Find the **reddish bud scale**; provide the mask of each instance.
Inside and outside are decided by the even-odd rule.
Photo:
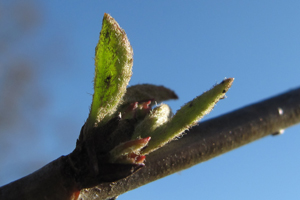
[[[71,200],[78,200],[79,194],[80,196],[80,191],[77,191],[73,192],[73,193],[70,199]]]
[[[140,155],[140,151],[147,145],[151,138],[152,137],[147,137],[145,138],[144,138],[128,141],[121,144],[117,146],[112,150],[110,151],[111,155],[111,162],[122,163],[142,164],[145,159],[145,157],[144,155]]]
[[[139,103],[138,108],[137,108],[135,113],[136,113],[135,117],[138,119],[142,119],[146,117],[150,112],[152,110],[151,105],[151,100],[146,100],[148,101],[141,102]]]
[[[134,147],[138,146],[142,147],[146,146],[149,141],[152,138],[150,137],[145,137],[147,138],[136,139],[138,140],[133,140],[123,143],[122,148],[125,149],[132,147]]]
[[[143,103],[142,102],[143,109],[149,109],[150,108],[151,100],[148,101]]]
[[[134,164],[142,164],[144,161],[146,157],[147,156],[142,155],[138,155],[134,153],[130,153],[127,158]]]
[[[123,114],[122,112],[123,119],[130,119],[135,117],[135,110],[136,110],[138,106],[138,102],[133,102],[135,103],[131,103],[124,112]]]
[[[137,156],[136,159],[135,159],[137,164],[142,164],[146,158],[146,156],[142,155],[141,156]]]
[[[151,106],[152,100],[148,100],[146,101],[136,102],[130,103],[122,114],[123,117],[121,118],[126,119],[139,118],[143,118],[148,114],[149,114],[151,110]]]

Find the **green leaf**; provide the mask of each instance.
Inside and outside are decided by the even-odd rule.
[[[210,90],[197,97],[193,100],[184,105],[174,116],[173,118],[166,123],[159,127],[155,129],[153,133],[151,133],[151,139],[148,145],[141,153],[144,155],[148,154],[163,146],[167,143],[178,137],[185,131],[197,124],[197,123],[203,116],[207,114],[212,110],[214,106],[220,99],[224,98],[226,92],[231,86],[234,79],[233,78],[229,78],[224,80],[219,84],[215,86]]]
[[[95,67],[94,90],[94,94],[89,116],[87,120],[87,125],[88,129],[98,125],[99,122],[104,123],[110,119],[112,114],[114,113],[122,98],[126,91],[126,89],[132,74],[133,52],[125,32],[113,18],[109,14],[105,14],[103,19],[102,28],[100,34],[100,38],[95,50]]]
[[[152,133],[153,133],[155,129],[161,126],[167,122],[172,116],[173,114],[170,108],[167,104],[161,104],[155,108],[146,116],[144,120],[139,123],[136,127],[134,132],[132,136],[132,139],[149,137],[149,136],[152,137]]]

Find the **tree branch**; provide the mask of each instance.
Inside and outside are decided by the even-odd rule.
[[[79,199],[83,200],[94,199],[109,199],[136,188],[171,174],[205,161],[268,135],[279,131],[300,122],[300,88],[298,88],[267,100],[248,106],[221,116],[201,123],[180,139],[172,142],[147,156],[146,166],[132,175],[119,181],[101,184],[96,187],[81,190]],[[64,200],[68,199],[77,198],[80,187],[74,176],[73,168],[69,160],[70,156],[62,156],[39,170],[27,176],[0,188],[0,199],[60,199]],[[100,173],[106,173],[103,169]],[[74,152],[69,155],[75,155]]]
[[[13,182],[6,185],[0,187],[0,199],[12,200],[16,200],[18,199],[22,200],[26,200],[33,199],[31,200],[46,199],[50,199],[65,200],[70,199],[73,195],[73,193],[77,190],[77,186],[72,175],[72,173],[69,169],[68,160],[66,156],[61,156],[61,157],[51,162],[40,169],[31,174]]]
[[[171,143],[147,156],[146,166],[136,173],[131,176],[114,183],[109,183],[101,184],[96,187],[82,190],[80,196],[82,200],[93,199],[106,199],[111,198],[151,182],[205,161],[239,147],[271,134],[279,132],[283,129],[296,124],[300,122],[300,88],[299,88],[280,95],[251,105],[213,119],[201,123],[197,126],[193,128],[184,136],[180,139]]]

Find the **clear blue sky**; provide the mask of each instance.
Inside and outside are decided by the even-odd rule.
[[[33,141],[25,136],[14,140],[10,145],[15,145],[15,150],[10,152],[2,164],[0,175],[0,186],[31,172],[63,154],[68,154],[73,149],[81,127],[87,117],[91,101],[94,60],[94,49],[98,39],[104,12],[111,14],[126,32],[134,50],[134,58],[133,75],[130,84],[147,83],[162,85],[172,88],[179,95],[179,100],[167,102],[175,112],[182,105],[196,96],[209,89],[216,83],[221,81],[226,77],[234,77],[235,81],[225,100],[220,101],[213,111],[203,119],[208,119],[300,86],[300,1],[150,1],[62,1],[54,0],[37,3],[42,15],[42,24],[17,51],[27,53],[26,48],[43,56],[39,59],[47,60],[38,71],[40,84],[44,91],[49,95],[48,106],[38,126],[39,134]],[[300,125],[286,130],[283,135],[276,137],[268,137],[183,171],[129,192],[119,197],[120,200],[139,199],[147,200],[160,199],[221,199],[225,200],[241,199],[245,200],[282,199],[300,199],[300,164],[299,157]],[[55,37],[57,42],[54,46],[46,42]],[[28,167],[30,163],[37,163],[34,168]]]

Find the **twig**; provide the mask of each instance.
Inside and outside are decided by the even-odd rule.
[[[80,200],[99,199],[109,199],[166,176],[185,169],[202,162],[256,140],[268,135],[279,132],[283,129],[296,124],[300,122],[300,88],[298,88],[267,100],[248,106],[221,116],[201,123],[180,139],[171,143],[147,156],[146,166],[136,173],[126,178],[116,182],[104,183],[92,188],[81,190]],[[75,194],[77,184],[74,179],[70,164],[66,156],[62,156],[39,170],[27,176],[0,188],[0,199],[61,199],[63,200],[68,199]]]
[[[82,200],[93,199],[105,199],[112,198],[126,192],[151,182],[205,161],[268,135],[276,133],[288,127],[296,124],[300,122],[300,88],[299,88],[280,95],[251,105],[213,119],[205,121],[196,126],[180,139],[169,144],[148,156],[146,162],[146,166],[136,173],[129,177],[117,182],[101,184],[93,188],[82,190],[80,196]]]

